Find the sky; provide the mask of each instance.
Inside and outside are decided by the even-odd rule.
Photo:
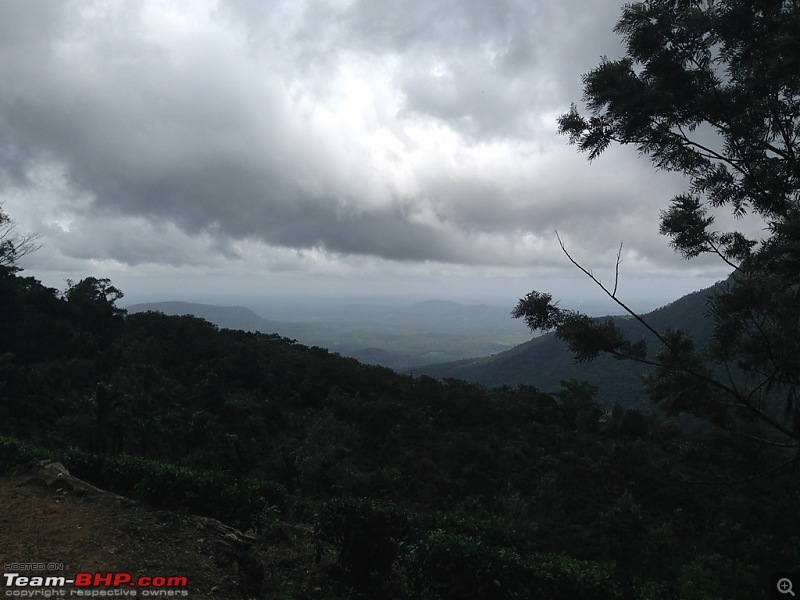
[[[87,276],[108,277],[133,301],[181,299],[233,304],[257,298],[411,297],[479,301],[512,306],[529,290],[547,291],[569,303],[602,298],[602,293],[569,263],[554,237],[557,229],[570,253],[605,282],[613,282],[617,250],[623,244],[619,294],[636,307],[652,308],[726,277],[727,269],[716,261],[682,261],[658,232],[659,211],[688,184],[681,176],[657,171],[632,148],[611,148],[591,164],[557,132],[556,118],[582,97],[581,77],[604,57],[618,58],[625,50],[612,29],[622,9],[620,0],[206,0],[180,1],[4,0],[0,5],[0,202],[21,230],[39,232],[42,248],[22,261],[27,273],[58,289]]]

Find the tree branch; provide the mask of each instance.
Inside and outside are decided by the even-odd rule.
[[[800,433],[787,428],[769,414],[752,404],[752,395],[768,384],[769,380],[774,380],[776,373],[767,377],[745,395],[736,390],[735,386],[729,386],[714,378],[694,370],[680,363],[680,355],[674,347],[644,319],[616,296],[616,284],[613,291],[608,289],[592,272],[581,265],[569,254],[559,234],[557,230],[555,233],[562,250],[572,264],[593,281],[613,301],[654,335],[671,354],[678,359],[679,364],[673,366],[632,356],[616,351],[606,351],[611,355],[641,363],[682,372],[708,384],[726,393],[738,401],[737,405],[751,412],[777,430],[792,438],[798,439]]]
[[[638,321],[648,330],[664,345],[674,352],[667,340],[651,326],[637,313],[630,308],[616,296],[616,283],[613,291],[607,289],[600,280],[595,277],[592,272],[588,270],[578,263],[568,252],[557,230],[556,229],[555,233],[562,250],[572,264],[587,276],[610,298],[627,313]],[[619,259],[619,255],[618,253],[617,273],[618,275]],[[619,252],[621,253],[622,243]]]

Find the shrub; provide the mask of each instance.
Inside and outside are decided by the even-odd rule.
[[[35,445],[25,443],[12,437],[0,436],[0,474],[5,475],[11,474],[24,468],[24,466],[35,460],[40,460],[52,457],[48,451]]]
[[[398,553],[399,544],[410,534],[411,519],[405,510],[393,504],[366,498],[358,499],[346,499],[338,498],[322,505],[315,516],[315,533],[321,538],[337,545],[340,549],[337,565],[342,582],[362,590],[373,590],[381,586],[390,572]]]
[[[126,495],[156,507],[171,510],[183,511],[214,518],[241,529],[260,528],[264,517],[264,510],[273,506],[286,506],[287,493],[281,485],[267,480],[239,479],[227,472],[199,470],[167,463],[123,455],[98,455],[71,450],[64,462],[74,475],[117,493]]]
[[[560,555],[521,555],[512,549],[486,544],[479,538],[437,530],[429,533],[414,545],[412,552],[412,567],[415,587],[419,596],[447,600],[455,600],[467,597],[482,600],[513,598],[527,598],[547,600],[612,600],[620,596],[610,568],[591,561],[583,561]]]

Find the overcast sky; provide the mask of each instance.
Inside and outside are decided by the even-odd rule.
[[[727,271],[719,263],[682,262],[658,233],[658,213],[685,185],[683,178],[657,172],[631,148],[613,148],[591,164],[556,133],[556,117],[581,99],[581,75],[598,64],[601,56],[620,57],[623,47],[611,30],[621,11],[621,0],[285,0],[101,1],[4,0],[0,5],[0,201],[22,229],[40,232],[43,248],[23,263],[29,273],[62,290],[65,278],[110,277],[133,300],[153,299],[238,300],[250,296],[416,294],[421,297],[492,299],[513,305],[521,294],[536,288],[567,299],[596,292],[565,259],[552,232],[558,229],[572,254],[606,280],[612,277],[617,248],[624,241],[621,292],[636,301],[665,301],[723,278]]]

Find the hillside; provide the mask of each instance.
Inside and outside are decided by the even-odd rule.
[[[772,470],[793,456],[791,448],[761,448],[725,429],[678,430],[641,411],[601,407],[584,386],[568,385],[549,395],[533,387],[491,389],[461,381],[406,376],[274,335],[222,329],[195,317],[125,312],[114,306],[120,292],[107,280],[87,278],[61,294],[32,279],[0,272],[0,502],[4,552],[15,552],[7,560],[71,560],[76,568],[105,572],[123,568],[142,575],[192,575],[198,597],[328,598],[417,600],[545,598],[552,600],[703,600],[761,598],[770,573],[795,567],[800,525],[794,517],[799,486],[792,472]],[[27,470],[42,461],[60,462],[80,482]],[[742,422],[748,433],[764,435],[753,422]]]
[[[235,329],[250,331],[261,331],[267,333],[277,332],[280,327],[281,323],[263,318],[250,309],[243,306],[225,306],[177,301],[163,301],[159,302],[142,303],[130,305],[126,310],[130,313],[135,313],[152,311],[174,316],[190,315],[201,318],[222,328]]]
[[[336,598],[322,591],[329,586],[325,572],[328,562],[315,564],[311,530],[281,524],[268,531],[259,544],[252,534],[243,533],[214,519],[153,509],[131,499],[99,489],[71,475],[61,464],[42,460],[18,475],[0,476],[0,509],[6,517],[0,521],[0,537],[3,541],[0,558],[5,563],[35,561],[64,567],[59,569],[35,569],[22,575],[73,578],[77,572],[106,572],[131,573],[134,577],[153,576],[186,577],[187,585],[169,590],[179,596],[186,590],[188,598],[200,600],[245,600],[259,594],[269,573],[296,580],[298,592],[309,598]],[[79,588],[70,585],[63,587],[67,594],[76,592]]]
[[[363,362],[402,370],[410,366],[482,356],[508,349],[532,337],[522,323],[511,319],[507,310],[481,304],[467,305],[449,301],[430,300],[401,306],[358,303],[308,303],[294,307],[265,307],[281,317],[267,319],[248,308],[240,306],[221,306],[183,302],[156,302],[130,305],[127,310],[131,313],[155,311],[168,315],[193,315],[223,328],[273,333],[296,340],[305,345],[322,347]]]
[[[531,385],[544,390],[556,390],[562,380],[575,379],[585,381],[598,387],[597,399],[609,406],[618,403],[624,406],[642,406],[646,401],[641,382],[642,375],[649,371],[648,367],[603,356],[589,363],[575,363],[566,345],[553,334],[546,334],[507,351],[489,357],[439,364],[416,366],[412,372],[428,375],[439,379],[455,378],[492,387],[501,386]],[[710,340],[713,323],[705,317],[707,297],[721,284],[689,294],[665,306],[644,315],[644,319],[658,331],[673,328],[681,329],[692,335],[702,346]],[[644,338],[652,350],[658,341],[639,323],[630,317],[612,317],[616,324],[629,336],[635,339]]]

